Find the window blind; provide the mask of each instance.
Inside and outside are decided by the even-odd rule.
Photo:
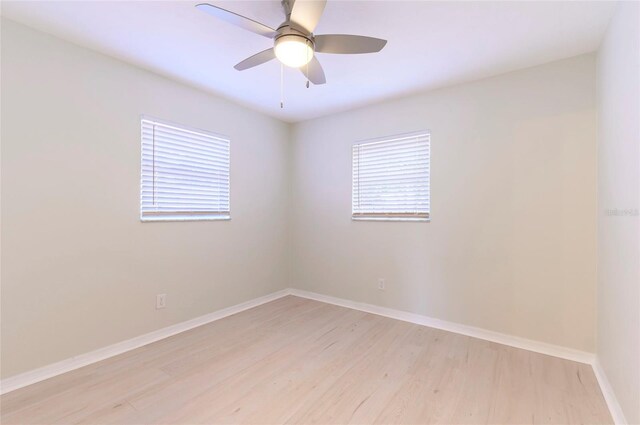
[[[352,219],[387,220],[428,221],[430,217],[430,135],[427,131],[354,144],[352,150]]]
[[[143,118],[141,122],[142,156],[141,167],[141,221],[168,220],[187,220],[230,219],[230,175],[230,140],[202,131],[196,131],[151,119]]]

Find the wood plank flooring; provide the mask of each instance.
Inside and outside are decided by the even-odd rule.
[[[288,296],[269,303],[115,357],[4,395],[0,399],[2,424],[307,424],[507,424],[551,423],[560,424],[613,423],[590,366],[447,332],[292,296]]]

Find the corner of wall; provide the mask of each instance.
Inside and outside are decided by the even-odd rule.
[[[640,217],[637,212],[640,207],[640,126],[637,119],[640,114],[640,2],[619,2],[597,53],[597,125],[598,173],[597,196],[598,213],[597,224],[598,243],[597,256],[597,339],[595,372],[616,424],[640,423],[640,320]]]

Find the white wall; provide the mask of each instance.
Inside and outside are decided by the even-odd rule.
[[[596,151],[595,56],[587,55],[480,81],[409,97],[297,124],[293,130],[293,181],[292,286],[334,296],[371,303],[591,352],[595,350],[596,238]],[[432,144],[432,223],[364,222],[351,220],[351,144],[358,140],[415,131],[430,128]],[[377,290],[377,277],[387,278],[387,291]]]
[[[255,112],[8,21],[2,19],[2,163],[2,377],[6,377],[179,322],[286,287],[289,126]],[[231,222],[147,223],[139,222],[140,114],[146,114],[195,127],[231,136]],[[167,293],[167,309],[155,311],[155,295]]]
[[[629,423],[640,423],[640,217],[638,213],[640,206],[640,4],[636,2],[624,2],[618,5],[598,54],[598,109],[599,113],[598,168],[598,336],[597,355]]]

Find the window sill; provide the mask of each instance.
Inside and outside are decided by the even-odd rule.
[[[399,222],[429,222],[432,220],[429,218],[415,218],[407,217],[403,218],[397,217],[352,217],[352,221],[376,221]]]
[[[140,217],[140,222],[181,222],[204,221],[230,221],[232,217],[228,216],[169,216],[154,216]]]

